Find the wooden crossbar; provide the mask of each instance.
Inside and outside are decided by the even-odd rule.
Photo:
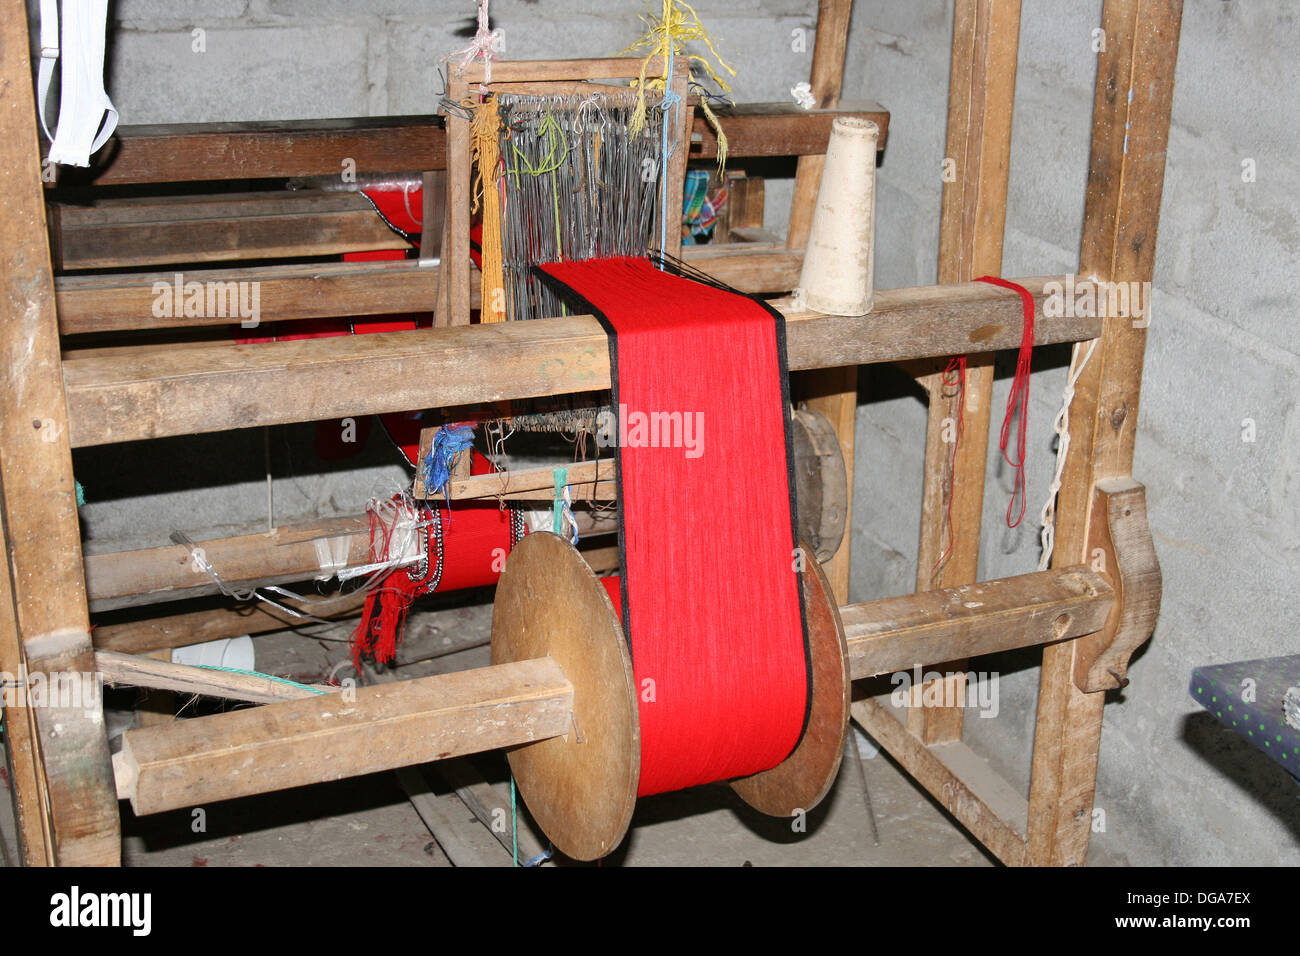
[[[594,316],[573,316],[554,319],[238,346],[224,344],[174,348],[84,351],[69,355],[63,362],[73,447],[263,425],[582,392],[610,387],[607,337]],[[975,343],[988,349],[1018,346],[1024,322],[1019,298],[982,283],[878,291],[874,312],[864,317],[825,316],[777,303],[786,314],[789,367],[793,370],[897,361],[961,351]],[[1046,284],[1065,281],[1063,276],[1019,279],[1036,295],[1040,313],[1034,340],[1039,345],[1086,340],[1097,335],[1101,320],[1091,317],[1043,317],[1040,310]]]

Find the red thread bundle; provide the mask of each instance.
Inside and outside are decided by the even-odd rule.
[[[998,286],[1018,293],[1022,301],[1024,319],[1015,375],[1009,395],[1000,435],[1000,447],[1005,461],[1015,469],[1015,482],[1006,517],[1008,527],[1015,528],[1023,518],[1026,506],[1025,457],[1031,364],[1034,338],[1035,310],[1033,295],[1022,285],[997,277],[983,276],[975,280]],[[1011,426],[1014,418],[1017,422],[1016,447],[1014,460],[1008,453]],[[1014,521],[1011,515],[1019,501],[1019,508]]]

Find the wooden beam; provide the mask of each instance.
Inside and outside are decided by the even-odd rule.
[[[246,587],[271,582],[283,582],[335,573],[338,568],[363,566],[369,559],[369,525],[366,516],[351,516],[277,528],[272,531],[204,541],[194,543],[228,585]],[[101,611],[215,593],[218,588],[186,545],[172,544],[160,547],[88,555],[85,559],[85,578],[91,609]],[[413,561],[418,557],[413,551],[408,560]]]
[[[217,345],[101,353],[91,349],[68,355],[64,363],[73,446],[79,446],[381,412],[443,407],[604,389],[610,385],[607,338],[594,316],[572,316],[535,321],[246,345]],[[874,313],[863,317],[828,316],[793,309],[788,300],[776,303],[786,311],[789,366],[792,370],[907,360],[971,347],[1008,348],[1019,344],[1023,319],[1019,300],[983,283],[878,291]],[[1101,320],[1089,317],[1041,317],[1036,320],[1035,344],[1077,341],[1097,335]],[[1020,279],[1041,300],[1045,285],[1063,277]]]
[[[233,637],[265,633],[302,626],[303,620],[259,602],[251,605],[212,607],[200,610],[160,615],[136,620],[96,626],[91,633],[95,650],[110,650],[132,654],[184,646]],[[318,605],[309,608],[295,602],[291,605],[315,616],[328,619],[345,617],[358,612],[364,602],[365,592],[359,591],[339,596],[324,608]]]
[[[22,865],[43,866],[53,864],[52,834],[45,810],[44,785],[34,711],[28,707],[26,695],[13,693],[5,703],[4,712],[6,766],[9,772],[8,783],[17,828],[16,837]],[[11,571],[6,546],[0,556],[0,671],[16,682],[26,665],[17,624],[16,608],[13,598]],[[9,537],[0,512],[0,531],[4,531],[6,543]],[[17,860],[9,865],[19,865]]]
[[[1145,293],[1152,278],[1182,9],[1180,0],[1107,0],[1102,15],[1107,47],[1099,56],[1080,271],[1105,282],[1134,282]],[[1100,343],[1079,380],[1071,414],[1071,440],[1058,501],[1054,564],[1085,561],[1093,523],[1106,521],[1106,515],[1092,506],[1095,486],[1105,479],[1125,479],[1131,475],[1147,324],[1124,316],[1106,317]],[[1073,643],[1045,648],[1038,701],[1028,829],[1029,860],[1036,864],[1083,865],[1090,836],[1104,693],[1083,693],[1072,680],[1080,649]]]
[[[1026,800],[981,758],[959,741],[926,746],[910,733],[885,705],[869,697],[852,703],[852,716],[869,733],[964,827],[988,849],[1007,865],[1021,865],[1026,857],[1025,841],[1021,834],[1028,811]]]
[[[0,477],[0,501],[11,575],[12,608],[0,608],[0,614],[11,615],[16,628],[0,627],[0,640],[17,635],[21,660],[28,672],[89,674],[94,670],[81,558],[80,539],[45,214],[31,72],[27,10],[24,0],[0,0],[0,167],[0,247],[6,260],[0,274]],[[40,802],[51,835],[52,862],[65,865],[116,865],[121,852],[118,810],[114,797],[103,715],[79,707],[36,707],[33,754]],[[26,772],[13,783],[26,788],[32,779]],[[18,795],[21,806],[34,806],[27,794]]]
[[[848,494],[846,500],[845,528],[850,529],[824,569],[836,600],[842,604],[849,602],[850,564],[852,545],[852,521],[858,369],[854,366],[820,370],[800,377],[796,386],[800,401],[810,409],[824,415],[835,429],[846,470]],[[839,105],[853,0],[820,0],[809,84],[818,109],[832,110]],[[806,247],[825,160],[825,148],[816,154],[802,155],[798,158],[787,238],[787,248]]]
[[[438,290],[441,271],[437,262],[403,261],[276,265],[234,269],[186,270],[184,280],[202,283],[257,283],[260,325],[289,320],[385,314],[431,312]],[[176,271],[65,276],[56,278],[56,299],[62,335],[164,328],[237,325],[242,321],[232,315],[154,315],[155,283],[174,284]],[[708,245],[685,247],[684,256],[694,266],[741,291],[753,294],[789,293],[797,284],[803,252]],[[471,269],[471,307],[478,307],[478,271]]]
[[[729,159],[798,157],[820,159],[826,152],[833,120],[838,116],[862,116],[875,122],[879,129],[878,150],[884,150],[891,114],[875,101],[828,102],[823,106],[806,111],[790,103],[757,103],[714,108],[727,138]],[[690,155],[691,160],[716,158],[717,150],[716,132],[697,114],[693,125]]]
[[[118,126],[110,143],[93,158],[89,171],[64,170],[60,184],[88,181],[100,186],[151,183],[341,175],[346,159],[352,159],[357,175],[442,168],[446,148],[441,116],[424,115],[258,122]]]
[[[92,183],[97,186],[173,182],[193,182],[259,178],[276,179],[341,174],[345,158],[354,161],[357,175],[446,168],[446,140],[442,116],[423,115],[293,121],[119,126],[110,144],[93,158],[89,171],[61,169],[59,186]],[[714,108],[725,125],[732,157],[804,155],[825,152],[832,118],[818,110],[804,111],[790,103],[763,103]],[[716,137],[702,116],[694,119],[691,153],[692,159],[716,157]],[[884,145],[890,115],[876,102],[847,103],[843,111],[870,116],[881,127],[880,146]]]
[[[570,731],[574,689],[554,660],[544,658],[355,689],[353,701],[340,694],[321,695],[126,732],[121,753],[114,759],[118,796],[130,799],[135,812],[142,815],[376,772],[546,739]]]
[[[1080,637],[1101,630],[1114,603],[1114,592],[1105,578],[1083,566],[1078,566],[925,592],[840,607],[853,680],[1014,649]]]
[[[298,191],[113,199],[99,199],[84,205],[51,204],[50,213],[58,218],[61,269],[137,268],[175,263],[194,263],[340,255],[349,252],[411,248],[411,243],[391,230],[362,195],[353,192]]]
[[[344,568],[355,568],[369,564],[368,517],[359,515],[279,526],[272,531],[197,541],[194,545],[227,585],[244,589],[334,575]],[[186,545],[170,544],[165,546],[103,553],[86,557],[85,572],[91,607],[98,612],[217,594],[219,589]],[[196,615],[176,615],[166,627],[168,637],[162,643],[151,642],[149,632],[140,633],[138,625],[126,626],[124,636],[113,628],[95,629],[96,648],[137,651],[195,643],[209,639],[200,627],[190,639],[185,639],[184,627],[211,612],[200,612]],[[612,518],[581,510],[577,515],[579,534],[596,535],[614,530]],[[323,603],[323,617],[349,613],[350,595]],[[259,604],[261,613],[281,622],[280,627],[292,626],[292,617]],[[282,603],[314,614],[312,600],[305,597],[300,601],[285,599]],[[253,607],[227,611],[237,617],[254,613]],[[219,619],[213,626],[225,631],[232,624]],[[413,550],[398,566],[417,560]],[[233,634],[253,633],[247,628]]]
[[[1001,274],[1002,254],[1020,18],[1020,0],[957,0],[954,16],[947,136],[948,158],[955,178],[944,183],[938,276],[939,283],[968,282],[979,276]],[[995,360],[990,350],[968,355],[964,390],[944,388],[942,367],[919,380],[929,395],[922,522],[918,558],[917,589],[922,590],[974,582],[977,578]],[[926,744],[961,739],[963,713],[961,708],[912,708],[907,717],[909,729]],[[951,699],[962,699],[962,676],[952,676]],[[951,431],[959,420],[962,432],[954,450]],[[957,660],[947,671],[963,676],[965,665]],[[925,688],[914,688],[915,701]]]

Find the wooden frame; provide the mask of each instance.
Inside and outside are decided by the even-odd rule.
[[[637,78],[643,68],[641,59],[623,59],[502,62],[494,64],[490,83],[483,65],[475,63],[459,73],[454,71],[448,82],[448,100],[458,104],[483,85],[493,92],[538,94],[600,91],[616,88],[598,85],[597,81]],[[450,280],[441,286],[437,326],[466,326],[470,324],[471,289],[469,257],[471,196],[470,121],[453,112],[447,116],[448,190],[447,227],[443,261],[463,264],[443,271]],[[683,57],[676,62],[667,86],[680,99],[680,107],[670,113],[678,125],[673,134],[674,142],[684,142],[693,124],[693,109],[688,102],[688,62]],[[661,177],[660,191],[682,193],[687,160],[687,150],[676,150]],[[657,58],[646,67],[646,76],[664,75],[665,64]],[[670,229],[669,254],[678,255],[681,249],[680,234]]]
[[[964,451],[950,470],[934,426],[951,408],[926,362],[979,347],[984,355],[1019,342],[1019,302],[969,278],[1000,269],[1019,0],[957,0],[948,137],[958,176],[945,191],[939,286],[878,292],[875,312],[865,320],[788,311],[791,368],[818,371],[801,386],[807,401],[831,417],[851,467],[856,365],[888,361],[919,371],[932,400],[920,568],[942,548],[939,514],[948,495],[962,535],[940,580],[919,579],[917,595],[849,605],[847,543],[830,565],[855,679],[1027,646],[1044,647],[1032,777],[1028,798],[994,775],[960,741],[960,713],[915,709],[901,722],[877,699],[857,701],[853,716],[979,840],[1006,863],[1081,864],[1085,859],[1105,688],[1123,682],[1128,655],[1150,633],[1160,583],[1138,486],[1130,477],[1145,332],[1124,318],[1038,318],[1035,343],[1099,341],[1073,404],[1074,433],[1058,508],[1056,568],[1019,577],[974,584],[991,366],[988,357],[972,357]],[[94,670],[87,610],[104,578],[96,565],[131,567],[114,600],[150,590],[140,555],[82,559],[72,488],[70,447],[200,431],[590,390],[609,383],[603,336],[592,318],[281,343],[245,348],[207,343],[59,349],[59,335],[145,327],[137,275],[54,280],[50,266],[22,0],[3,0],[0,40],[17,54],[2,65],[10,107],[0,118],[0,217],[12,263],[0,284],[8,354],[0,403],[0,491],[8,561],[0,590],[0,670]],[[531,660],[424,683],[409,681],[369,690],[346,727],[333,720],[331,703],[291,701],[132,731],[113,777],[101,722],[45,708],[9,711],[9,753],[26,861],[33,863],[114,863],[120,858],[116,795],[133,799],[141,812],[326,779],[565,733],[573,686],[557,668]],[[1151,279],[1180,13],[1179,0],[1106,0],[1107,48],[1100,56],[1080,274],[1109,282]],[[332,148],[379,163],[391,139],[427,158],[416,165],[440,169],[439,125],[379,122],[327,125],[279,139],[265,128],[122,131],[113,164],[96,172],[101,183],[178,181],[230,174],[234,155],[240,176],[334,173]],[[438,269],[406,263],[320,271],[277,266],[244,275],[279,284],[270,309],[277,319],[427,309],[434,288],[453,289],[468,316],[468,269],[441,283]],[[696,264],[745,289],[781,293],[797,282],[808,207],[819,175],[814,122],[788,112],[751,115],[752,127],[785,131],[765,155],[801,156],[787,249],[700,249]],[[812,81],[825,118],[836,111],[851,4],[822,0]],[[220,773],[222,753],[194,745],[204,739],[276,747],[285,779]],[[176,627],[207,637],[230,623],[175,614],[172,626],[102,635],[137,653],[177,643]],[[257,544],[247,552],[246,577],[255,580],[309,560]],[[423,727],[420,745],[370,749],[374,729],[395,722]],[[484,707],[509,708],[532,717],[484,736],[477,730]],[[527,371],[558,355],[582,373],[542,379]],[[342,767],[315,758],[335,742],[359,757]],[[151,766],[196,770],[158,790]],[[1102,574],[1088,564],[1093,546],[1110,557]],[[1022,279],[1040,302],[1049,278]],[[327,292],[324,305],[303,305],[309,288]],[[158,670],[106,657],[123,672]],[[447,132],[453,157],[463,145],[454,125]]]

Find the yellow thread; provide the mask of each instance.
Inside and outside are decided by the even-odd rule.
[[[498,171],[501,161],[498,138],[500,126],[499,110],[494,97],[488,97],[476,108],[471,129],[472,147],[477,169],[472,212],[476,211],[481,197],[482,204],[481,259],[481,290],[480,323],[506,321],[502,240],[503,213],[498,183]]]
[[[648,13],[640,18],[650,26],[645,35],[621,52],[625,55],[643,50],[648,51],[634,85],[638,92],[637,99],[629,129],[634,136],[644,127],[647,106],[645,96],[647,90],[666,92],[668,87],[667,64],[670,54],[675,56],[684,51],[686,43],[699,40],[704,43],[720,67],[734,77],[737,73],[719,55],[693,8],[683,0],[663,0],[661,16],[657,19]],[[701,108],[710,126],[714,129],[718,142],[717,162],[720,170],[726,165],[727,141],[719,121],[703,97]],[[688,64],[698,64],[706,75],[724,92],[730,92],[730,87],[704,57],[688,53]],[[666,76],[647,79],[646,73],[650,63],[656,57],[662,58]]]

